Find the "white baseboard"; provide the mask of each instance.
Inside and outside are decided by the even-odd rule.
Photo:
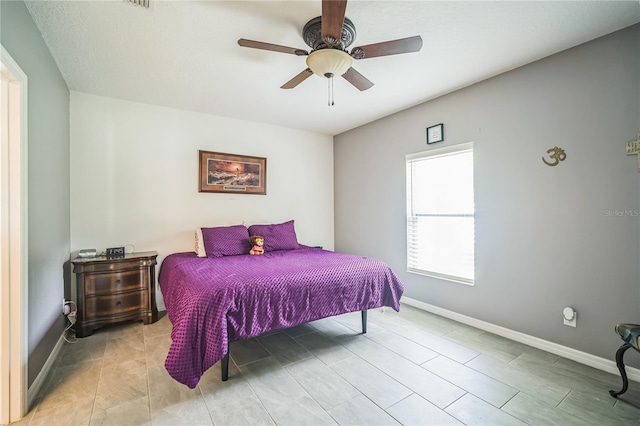
[[[59,355],[65,340],[64,339],[64,332],[60,337],[39,373],[34,381],[28,389],[27,396],[28,409],[30,410],[34,401],[46,380],[55,361]]]
[[[618,376],[620,373],[614,360],[610,360],[539,338],[467,316],[432,305],[410,298],[402,297],[401,302],[406,304],[471,326],[486,331],[557,355]],[[632,367],[626,367],[627,378],[640,383],[640,369]]]

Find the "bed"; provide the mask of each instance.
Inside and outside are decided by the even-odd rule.
[[[197,228],[194,252],[175,253],[166,257],[162,263],[158,279],[169,318],[172,324],[171,343],[165,364],[166,369],[175,380],[192,388],[196,386],[202,376],[212,365],[221,360],[222,380],[228,380],[229,343],[235,340],[250,339],[268,331],[291,327],[319,319],[351,312],[362,311],[363,332],[366,332],[366,313],[368,309],[387,306],[399,311],[404,286],[387,265],[377,260],[361,256],[338,253],[298,244],[293,220],[278,224]],[[264,255],[250,255],[250,236],[261,236],[264,240]]]
[[[241,254],[212,257],[200,257],[194,252],[175,253],[165,257],[160,269],[159,282],[169,319],[172,324],[172,342],[165,363],[168,373],[179,382],[194,388],[206,370],[222,359],[222,379],[226,381],[229,342],[252,338],[268,331],[292,327],[311,321],[350,312],[363,311],[364,322],[366,310],[383,306],[399,310],[399,301],[404,289],[403,284],[386,264],[375,259],[299,245],[297,249],[279,250],[268,250],[262,255]]]

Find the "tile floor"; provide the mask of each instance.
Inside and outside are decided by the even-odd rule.
[[[629,390],[620,401],[609,397],[608,390],[621,388],[621,378],[408,306],[403,305],[400,314],[388,309],[370,311],[367,335],[360,334],[360,314],[356,313],[322,320],[248,340],[231,343],[230,380],[221,383],[219,364],[208,371],[195,389],[191,390],[170,378],[162,365],[170,343],[170,323],[166,316],[153,325],[134,323],[102,329],[74,344],[65,344],[32,410],[18,425],[249,425],[272,424],[419,425],[640,425],[640,384],[632,381]]]

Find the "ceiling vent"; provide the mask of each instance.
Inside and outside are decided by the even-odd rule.
[[[124,0],[124,1],[134,5],[143,7],[148,9],[149,7],[150,0]]]

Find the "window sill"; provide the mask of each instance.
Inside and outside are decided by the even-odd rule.
[[[476,281],[467,279],[460,277],[453,276],[432,272],[408,268],[406,272],[424,276],[425,276],[455,283],[470,286],[474,286]]]

